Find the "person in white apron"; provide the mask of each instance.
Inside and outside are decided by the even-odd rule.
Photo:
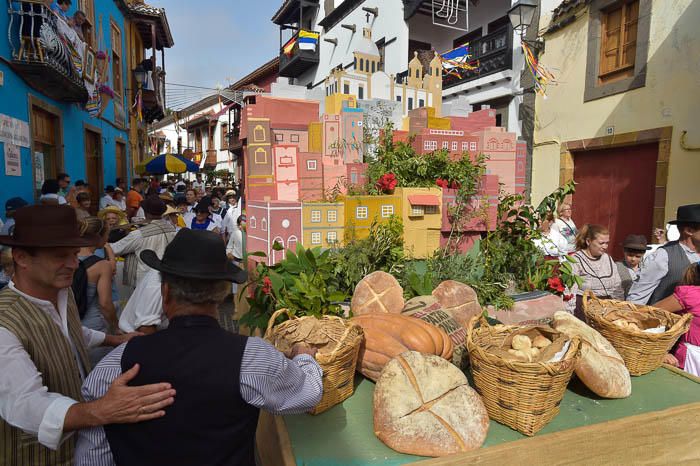
[[[688,267],[680,284],[676,288],[674,294],[654,305],[670,312],[684,314],[690,312],[693,316],[688,332],[681,336],[672,353],[667,355],[665,362],[672,364],[696,376],[700,376],[700,262],[695,262]]]

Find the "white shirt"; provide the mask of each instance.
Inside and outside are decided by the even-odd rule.
[[[119,321],[119,329],[126,333],[135,332],[141,326],[155,326],[160,330],[168,326],[168,320],[163,312],[162,307],[161,284],[160,273],[155,270],[150,270],[138,284],[121,314]]]
[[[205,184],[204,182],[194,181],[192,184],[192,189],[194,189],[197,191],[202,193],[205,192]]]
[[[49,200],[54,199],[52,200],[57,200],[59,205],[64,205],[68,203],[64,197],[57,194],[44,194],[40,196],[39,200]]]
[[[147,249],[155,251],[159,258],[161,258],[167,246],[174,237],[176,233],[172,224],[167,220],[154,220],[151,224],[161,225],[165,234],[158,234],[144,238],[140,229],[134,230],[118,242],[110,244],[115,255],[123,256],[130,253],[135,253],[138,259],[136,282],[137,284],[141,281],[148,271],[153,270],[141,261],[140,256],[141,252]]]
[[[114,199],[108,194],[105,194],[100,200],[99,204],[99,208],[100,210],[104,209],[109,206],[115,205]]]
[[[242,232],[239,228],[235,228],[231,233],[227,246],[226,250],[227,254],[232,254],[236,258],[243,259],[243,245],[242,243],[243,239]]]
[[[31,435],[36,436],[41,444],[55,450],[71,433],[63,436],[63,427],[67,410],[77,401],[58,393],[49,392],[42,379],[35,365],[17,337],[7,329],[0,327],[0,402],[0,415],[5,421]],[[58,309],[50,302],[32,297],[16,289],[12,280],[7,287],[25,298],[39,309],[47,314],[59,328],[71,345],[83,381],[87,375],[83,366],[75,345],[68,332],[67,313],[68,289],[61,290],[58,295]],[[91,349],[104,343],[105,333],[82,327],[82,335],[86,346]]]
[[[647,304],[653,293],[661,281],[668,274],[668,254],[666,249],[658,247],[651,255],[646,257],[643,261],[639,278],[633,283],[626,300],[637,304]],[[680,244],[690,263],[694,263],[700,261],[700,253],[693,251],[684,244]]]
[[[565,238],[556,230],[552,229],[546,234],[543,234],[541,238],[533,239],[533,242],[545,255],[558,257],[566,255],[568,250],[568,244]]]
[[[551,230],[555,231],[565,238],[567,242],[567,246],[566,253],[573,252],[577,249],[575,244],[578,231],[574,222],[573,219],[565,220],[558,217],[551,226]]]
[[[184,222],[187,228],[192,228],[192,223],[196,217],[196,214],[193,212],[188,212],[183,215]],[[216,218],[212,215],[210,215],[210,222],[207,228],[207,231],[212,231],[216,228],[219,228],[220,223],[217,223]],[[221,217],[215,214],[220,219]]]
[[[14,218],[8,218],[0,230],[0,235],[9,235],[10,231],[10,229],[14,226],[15,222]]]

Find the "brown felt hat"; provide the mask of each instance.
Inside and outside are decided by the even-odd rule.
[[[624,240],[622,244],[623,248],[628,250],[637,251],[645,251],[652,248],[647,246],[647,241],[645,235],[639,235],[629,234]]]
[[[98,244],[101,239],[96,235],[89,235],[81,236],[78,220],[74,209],[67,206],[43,205],[22,207],[16,211],[14,215],[15,223],[13,235],[0,235],[0,244],[16,247],[75,247],[92,246]]]

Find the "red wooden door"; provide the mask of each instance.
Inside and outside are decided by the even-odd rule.
[[[658,152],[658,143],[654,143],[627,147],[579,152],[574,154],[574,178],[577,183],[576,192],[573,197],[573,217],[579,228],[586,223],[602,224],[610,230],[610,246],[608,251],[616,261],[622,258],[622,242],[627,234],[643,234],[648,240],[653,227],[653,213],[656,178],[656,164]]]

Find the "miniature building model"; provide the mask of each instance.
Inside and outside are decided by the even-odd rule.
[[[290,85],[273,85],[274,96],[256,95],[242,112],[241,137],[244,142],[245,191],[248,220],[248,252],[265,251],[269,265],[285,258],[285,252],[272,247],[276,243],[286,249],[293,249],[300,242],[307,247],[332,247],[354,239],[367,237],[373,223],[386,221],[394,216],[401,219],[404,229],[405,253],[417,258],[428,257],[454,234],[467,238],[465,248],[483,233],[494,228],[499,184],[508,192],[520,192],[524,186],[525,168],[525,145],[516,141],[515,135],[496,125],[495,112],[487,108],[464,116],[442,116],[442,70],[437,53],[426,70],[416,55],[409,63],[408,77],[398,81],[381,70],[379,52],[371,37],[371,30],[365,28],[350,69],[334,69],[324,82],[325,96]],[[438,188],[398,188],[390,195],[347,195],[349,186],[354,191],[367,183],[365,155],[371,148],[363,146],[369,119],[378,115],[399,125],[394,134],[395,141],[410,141],[417,153],[425,154],[444,149],[455,159],[465,156],[476,158],[481,152],[487,155],[487,173],[470,208],[482,214],[452,228],[448,211],[455,198],[455,190]],[[292,98],[282,97],[286,91]]]

